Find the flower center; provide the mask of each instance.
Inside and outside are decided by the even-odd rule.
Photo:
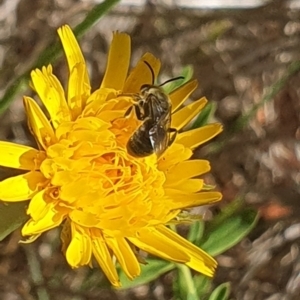
[[[49,179],[51,188],[56,187],[60,196],[55,199],[59,199],[56,209],[69,209],[68,216],[75,222],[82,226],[99,228],[103,230],[115,232],[121,230],[124,235],[132,233],[151,222],[163,222],[162,218],[169,214],[163,186],[165,181],[165,174],[157,169],[157,159],[155,155],[140,159],[129,156],[126,149],[126,143],[138,124],[135,118],[117,118],[110,121],[106,121],[94,116],[79,118],[72,122],[67,122],[60,124],[56,131],[57,143],[50,146],[47,150],[47,157],[41,165],[41,170],[45,177]]]

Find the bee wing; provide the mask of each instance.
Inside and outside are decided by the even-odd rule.
[[[169,108],[168,100],[164,100],[166,99],[164,97],[162,102],[162,95],[159,97],[153,94],[149,94],[151,95],[148,95],[146,101],[144,105],[145,115],[149,116],[150,118],[156,122],[160,121],[163,116],[163,118],[167,117]],[[166,101],[168,106],[166,107],[164,106]]]
[[[158,157],[167,149],[169,142],[169,122],[168,120],[165,122],[157,123],[150,129],[149,133],[149,137],[154,151]]]

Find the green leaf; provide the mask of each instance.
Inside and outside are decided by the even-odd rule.
[[[134,287],[139,285],[146,284],[162,275],[167,272],[175,268],[175,264],[174,264],[170,262],[161,260],[153,259],[149,259],[147,260],[148,264],[146,265],[141,265],[141,275],[139,276],[135,279],[131,281],[120,268],[118,269],[119,273],[120,280],[122,285],[121,289],[126,289]]]
[[[197,299],[203,299],[205,295],[209,294],[209,293],[211,290],[212,280],[208,277],[201,274],[198,274],[193,277],[194,282],[197,292],[199,298]]]
[[[168,94],[172,92],[172,91],[178,88],[191,79],[193,75],[193,66],[191,65],[188,65],[184,66],[181,72],[180,76],[184,77],[184,79],[179,79],[166,84],[166,86],[163,86],[163,89],[167,95]]]
[[[1,241],[12,232],[18,228],[28,220],[28,216],[26,214],[26,208],[28,204],[28,200],[23,202],[9,203],[0,202],[0,241]]]
[[[191,224],[188,235],[187,239],[193,243],[200,243],[201,240],[203,236],[204,228],[204,222],[200,221],[195,221],[195,222]]]
[[[208,252],[213,256],[220,254],[229,249],[235,245],[243,239],[255,226],[258,220],[258,214],[256,210],[250,209],[246,209],[243,211],[239,212],[239,214],[230,217],[226,219],[216,227],[215,226],[213,231],[209,230],[205,232],[206,240],[199,245],[203,250]]]
[[[195,129],[203,126],[207,124],[211,117],[215,113],[217,106],[217,104],[213,102],[208,102],[205,107],[204,107],[196,118],[192,125],[190,129]]]
[[[188,65],[184,66],[182,70],[181,75],[182,76],[185,78],[185,82],[187,82],[192,79],[194,72],[194,70],[193,65]]]
[[[192,276],[190,268],[186,266],[181,264],[177,264],[178,274],[178,278],[173,283],[173,292],[177,299],[184,300],[188,299],[189,300],[198,300],[203,298],[210,293],[211,289],[212,280],[208,277],[201,274],[197,274]]]
[[[244,197],[241,196],[237,197],[223,208],[221,212],[217,215],[208,223],[206,223],[206,230],[209,231],[213,231],[215,227],[216,228],[231,216],[236,215],[245,207],[245,203],[243,198]]]
[[[227,300],[229,296],[230,292],[230,283],[228,282],[220,285],[214,290],[209,298],[209,300]]]
[[[199,299],[196,287],[194,283],[193,278],[191,274],[191,270],[186,266],[182,264],[177,264],[178,273],[177,274],[177,280],[175,281],[173,286],[174,292],[177,296],[178,299],[186,300],[197,300]]]

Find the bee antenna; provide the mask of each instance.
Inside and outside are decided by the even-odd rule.
[[[153,69],[150,64],[146,61],[143,61],[148,67],[150,69],[152,77],[152,86],[154,84],[155,76]]]
[[[184,77],[183,76],[179,76],[179,77],[172,78],[166,81],[159,85],[160,87],[164,85],[173,81],[180,80],[180,79],[184,79]]]

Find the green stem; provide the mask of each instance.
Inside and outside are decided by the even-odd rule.
[[[81,36],[90,28],[104,15],[115,5],[119,2],[121,1],[119,0],[107,0],[102,3],[98,5],[97,5],[89,12],[84,20],[79,24],[75,27],[74,32],[77,37]]]
[[[17,78],[14,81],[7,89],[5,93],[0,101],[0,115],[7,109],[14,98],[18,93],[20,93],[26,89],[30,76],[31,70],[44,66],[56,60],[62,52],[62,48],[60,42],[56,42],[51,46],[46,48],[39,56],[33,65],[25,72]],[[104,15],[116,4],[121,0],[107,0],[102,3],[97,5],[87,14],[85,19],[79,24],[75,27],[74,32],[77,37],[82,35],[90,28]]]
[[[250,111],[246,114],[240,117],[235,123],[233,130],[236,131],[240,130],[248,124],[251,118],[253,118],[257,112],[259,108],[260,108],[265,104],[272,100],[284,87],[287,83],[291,76],[292,76],[300,70],[300,61],[297,61],[290,64],[286,73],[268,89],[262,100],[258,103],[254,105]]]
[[[239,131],[249,124],[249,121],[254,117],[260,107],[272,100],[284,87],[287,83],[291,76],[300,71],[300,61],[297,61],[290,64],[285,74],[269,88],[267,90],[261,101],[253,106],[251,110],[237,119],[237,121],[229,129],[227,133],[222,135],[222,140],[219,142],[212,143],[209,148],[209,152],[210,154],[214,153],[215,154],[219,152],[235,133]]]
[[[183,276],[182,277],[186,286],[186,293],[187,299],[198,299],[198,295],[197,292],[191,272],[189,268],[183,264],[176,264],[177,269],[178,267],[179,272],[179,276]],[[181,282],[183,281],[181,280],[180,280]]]

